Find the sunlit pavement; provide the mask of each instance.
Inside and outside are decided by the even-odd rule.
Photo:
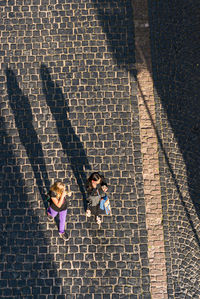
[[[198,11],[194,5],[179,6],[175,2],[171,6],[163,1],[156,1],[148,4],[144,1],[121,1],[75,0],[54,2],[33,0],[18,2],[0,2],[0,87],[1,153],[0,157],[1,195],[0,211],[1,243],[0,267],[1,271],[0,294],[1,298],[87,298],[92,299],[127,298],[199,298],[199,206],[198,202],[199,186],[199,142],[198,63],[197,39]],[[86,218],[84,208],[85,189],[84,184],[91,171],[99,171],[108,179],[112,216],[103,215],[103,222],[100,228],[94,221]],[[58,235],[57,222],[48,222],[46,214],[47,203],[44,195],[55,179],[62,179],[73,192],[69,205],[66,227],[70,239],[65,243]],[[193,17],[193,23],[187,16],[188,8]],[[195,52],[195,64],[192,58]]]

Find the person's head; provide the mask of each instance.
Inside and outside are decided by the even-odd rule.
[[[63,192],[66,189],[65,184],[60,181],[56,181],[51,187],[50,190],[56,192],[58,195],[59,198]]]
[[[98,184],[99,185],[100,184],[102,180],[101,175],[97,172],[93,172],[95,173],[92,173],[88,179],[89,189],[96,188]]]

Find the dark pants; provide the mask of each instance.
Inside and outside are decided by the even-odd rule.
[[[95,220],[98,215],[99,217],[100,211],[100,204],[96,205],[98,206],[90,206],[89,208],[91,212],[91,214],[95,216]]]

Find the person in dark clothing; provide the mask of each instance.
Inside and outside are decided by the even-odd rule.
[[[86,215],[87,217],[91,217],[91,215],[94,215],[95,217],[96,222],[100,225],[101,223],[101,217],[99,216],[100,212],[100,204],[101,198],[103,198],[105,196],[108,189],[108,187],[105,178],[97,172],[95,172],[91,174],[87,181],[87,191],[88,199],[87,197],[88,205]]]
[[[50,205],[48,209],[47,210],[47,215],[49,220],[52,221],[59,213],[59,233],[60,237],[67,241],[69,238],[68,234],[65,231],[65,223],[67,212],[67,203],[66,196],[71,196],[71,192],[67,192],[66,189],[65,184],[60,181],[56,181],[50,188],[49,194],[50,198]]]

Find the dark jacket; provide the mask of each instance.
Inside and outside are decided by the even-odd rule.
[[[52,200],[51,198],[50,200],[50,207],[54,210],[58,212],[60,212],[67,209],[67,203],[66,196],[63,204],[60,208],[55,205]],[[53,191],[49,191],[50,198],[51,197],[56,197],[57,195],[57,193]]]
[[[87,187],[87,199],[89,203],[89,206],[97,206],[100,202],[101,198],[105,196],[107,194],[102,190],[102,186],[106,186],[107,188],[107,185],[106,181],[104,177],[102,177],[102,181],[101,184],[97,185],[97,188],[93,188],[90,190],[88,185]]]

